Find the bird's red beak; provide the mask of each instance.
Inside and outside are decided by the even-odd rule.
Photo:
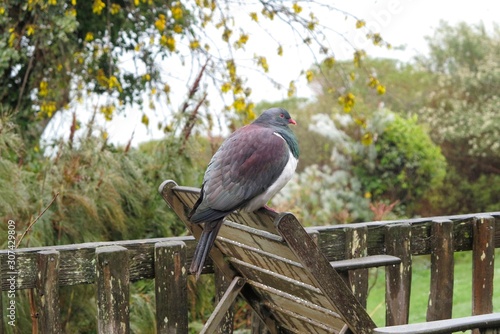
[[[297,124],[296,121],[291,118],[289,120],[289,124],[297,125],[295,124]]]

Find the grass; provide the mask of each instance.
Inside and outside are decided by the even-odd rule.
[[[419,256],[413,258],[413,264],[412,281],[410,303],[410,312],[409,323],[425,322],[430,284],[430,256]],[[455,256],[454,289],[453,304],[453,318],[471,315],[472,285],[472,252],[457,252]],[[385,326],[385,273],[383,269],[378,269],[378,272],[374,270],[370,274],[370,289],[367,305],[367,309],[370,314],[378,326]],[[495,300],[500,300],[500,266],[497,261],[495,265],[493,307],[495,312],[500,312],[500,304],[495,304]],[[495,254],[497,258],[500,256],[500,249],[497,249]]]

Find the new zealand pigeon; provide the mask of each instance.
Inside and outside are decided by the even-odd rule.
[[[252,123],[237,130],[228,137],[213,156],[206,170],[199,198],[189,216],[190,221],[195,224],[204,223],[204,228],[196,249],[190,269],[191,273],[195,273],[198,280],[205,261],[216,238],[225,216],[237,209],[251,212],[265,206],[268,201],[290,180],[296,168],[299,156],[298,140],[288,125],[296,123],[285,109],[279,108],[272,108],[267,110]]]

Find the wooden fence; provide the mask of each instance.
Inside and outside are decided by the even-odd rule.
[[[129,282],[155,278],[156,310],[156,327],[158,333],[188,333],[187,272],[196,243],[192,237],[167,238],[76,244],[70,245],[0,251],[1,287],[4,293],[0,295],[0,333],[4,333],[9,323],[9,294],[15,289],[34,289],[34,298],[37,311],[35,317],[39,333],[61,333],[59,297],[59,287],[83,284],[96,284],[98,333],[129,333]],[[451,318],[454,276],[454,251],[472,251],[472,314],[492,313],[493,309],[494,250],[500,247],[500,212],[489,213],[355,224],[308,228],[330,261],[335,261],[368,255],[387,254],[399,257],[402,264],[386,266],[386,325],[406,324],[408,320],[411,291],[412,256],[431,254],[431,280],[427,313],[427,320],[434,320]],[[365,306],[368,290],[368,269],[359,269],[346,274],[357,297]],[[221,332],[230,332],[230,317]],[[213,273],[213,269],[209,264],[204,273]],[[15,268],[10,267],[9,259],[14,259]]]

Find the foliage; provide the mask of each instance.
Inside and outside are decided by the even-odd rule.
[[[429,189],[433,189],[441,185],[446,172],[446,162],[439,149],[431,140],[429,136],[417,122],[417,117],[407,119],[395,114],[393,120],[379,136],[374,147],[376,155],[373,159],[368,159],[364,156],[355,157],[353,162],[355,173],[359,178],[367,195],[376,201],[386,200],[390,202],[400,201],[406,205],[418,202],[426,193]],[[411,211],[406,212],[411,215]]]
[[[353,134],[353,129],[359,129],[351,115],[337,114],[330,116],[323,114],[315,114],[309,129],[329,139],[333,148],[329,162],[321,165],[315,164],[306,167],[302,172],[298,173],[273,202],[280,210],[294,211],[303,221],[313,225],[322,225],[365,221],[382,218],[394,208],[395,203],[401,203],[397,210],[398,214],[409,216],[414,214],[413,204],[419,201],[427,191],[440,185],[445,174],[445,161],[438,148],[432,142],[421,126],[417,125],[416,118],[406,119],[386,110],[378,110],[372,114],[372,118],[367,121],[366,130],[374,134],[375,142],[369,144],[361,142]]]
[[[328,65],[334,63],[334,49],[328,42],[327,34],[335,30],[325,22],[320,22],[314,11],[329,10],[346,14],[327,2],[319,1],[261,1],[249,4],[234,1],[199,0],[166,2],[157,0],[112,1],[42,0],[17,1],[9,0],[0,5],[0,24],[3,28],[0,37],[0,104],[14,116],[29,151],[36,146],[47,124],[58,113],[74,112],[78,117],[78,125],[90,117],[87,112],[97,114],[109,121],[119,112],[140,112],[145,126],[156,126],[166,132],[178,130],[187,134],[204,118],[209,127],[213,124],[213,113],[209,108],[209,95],[215,88],[224,102],[224,113],[231,119],[249,121],[256,117],[250,97],[252,88],[246,85],[244,69],[251,68],[266,75],[269,71],[268,54],[261,49],[262,41],[251,44],[253,36],[249,31],[256,28],[266,37],[269,28],[277,30],[287,29],[314,53],[318,51]],[[354,29],[366,30],[366,37],[376,45],[389,46],[378,33],[367,30],[364,21],[351,17],[347,14]],[[270,36],[269,40],[275,47],[272,52],[284,57],[291,46],[288,41],[277,40]],[[180,109],[174,95],[180,95],[179,87],[187,87],[186,100]],[[353,48],[353,60],[360,66],[366,52]],[[297,67],[297,75],[311,81],[314,73]],[[148,124],[160,108],[162,115],[158,124]],[[294,79],[287,87],[290,97],[295,94],[296,87]],[[240,59],[248,57],[247,48],[255,48],[251,62]],[[284,83],[273,82],[282,88]]]
[[[167,140],[150,143],[139,149],[126,150],[108,145],[105,140],[93,136],[85,137],[76,142],[54,142],[55,152],[45,157],[41,155],[38,161],[15,163],[18,159],[17,152],[23,149],[20,137],[15,132],[15,126],[7,119],[0,119],[0,182],[3,201],[0,205],[0,217],[2,221],[15,220],[18,237],[58,193],[56,198],[20,243],[20,247],[39,246],[127,239],[136,239],[182,235],[186,230],[157,193],[157,187],[165,178],[172,178],[184,183],[192,183],[199,179],[201,172],[190,166],[190,160],[178,153],[179,145],[177,141],[171,142]],[[93,286],[77,286],[60,289],[60,297],[62,310],[61,319],[67,332],[95,332],[95,292]],[[149,305],[154,296],[153,284],[139,283],[133,287],[132,314],[135,326],[147,329],[141,321],[152,317],[152,306],[146,309],[140,305]],[[29,300],[25,292],[19,292],[16,325],[22,332],[29,332],[31,327]],[[1,235],[7,235],[6,224],[1,224],[0,229]],[[1,238],[0,243],[5,249],[7,239]]]
[[[424,65],[428,71],[437,75],[438,79],[428,103],[420,112],[423,120],[428,123],[433,130],[432,137],[443,146],[443,151],[454,164],[470,176],[485,172],[500,173],[497,167],[500,160],[500,116],[498,112],[500,108],[500,99],[498,95],[500,88],[500,62],[498,58],[500,51],[500,29],[496,25],[491,33],[481,24],[470,26],[464,23],[453,26],[442,22],[433,36],[428,38],[430,49],[430,57],[420,59],[420,63]]]

